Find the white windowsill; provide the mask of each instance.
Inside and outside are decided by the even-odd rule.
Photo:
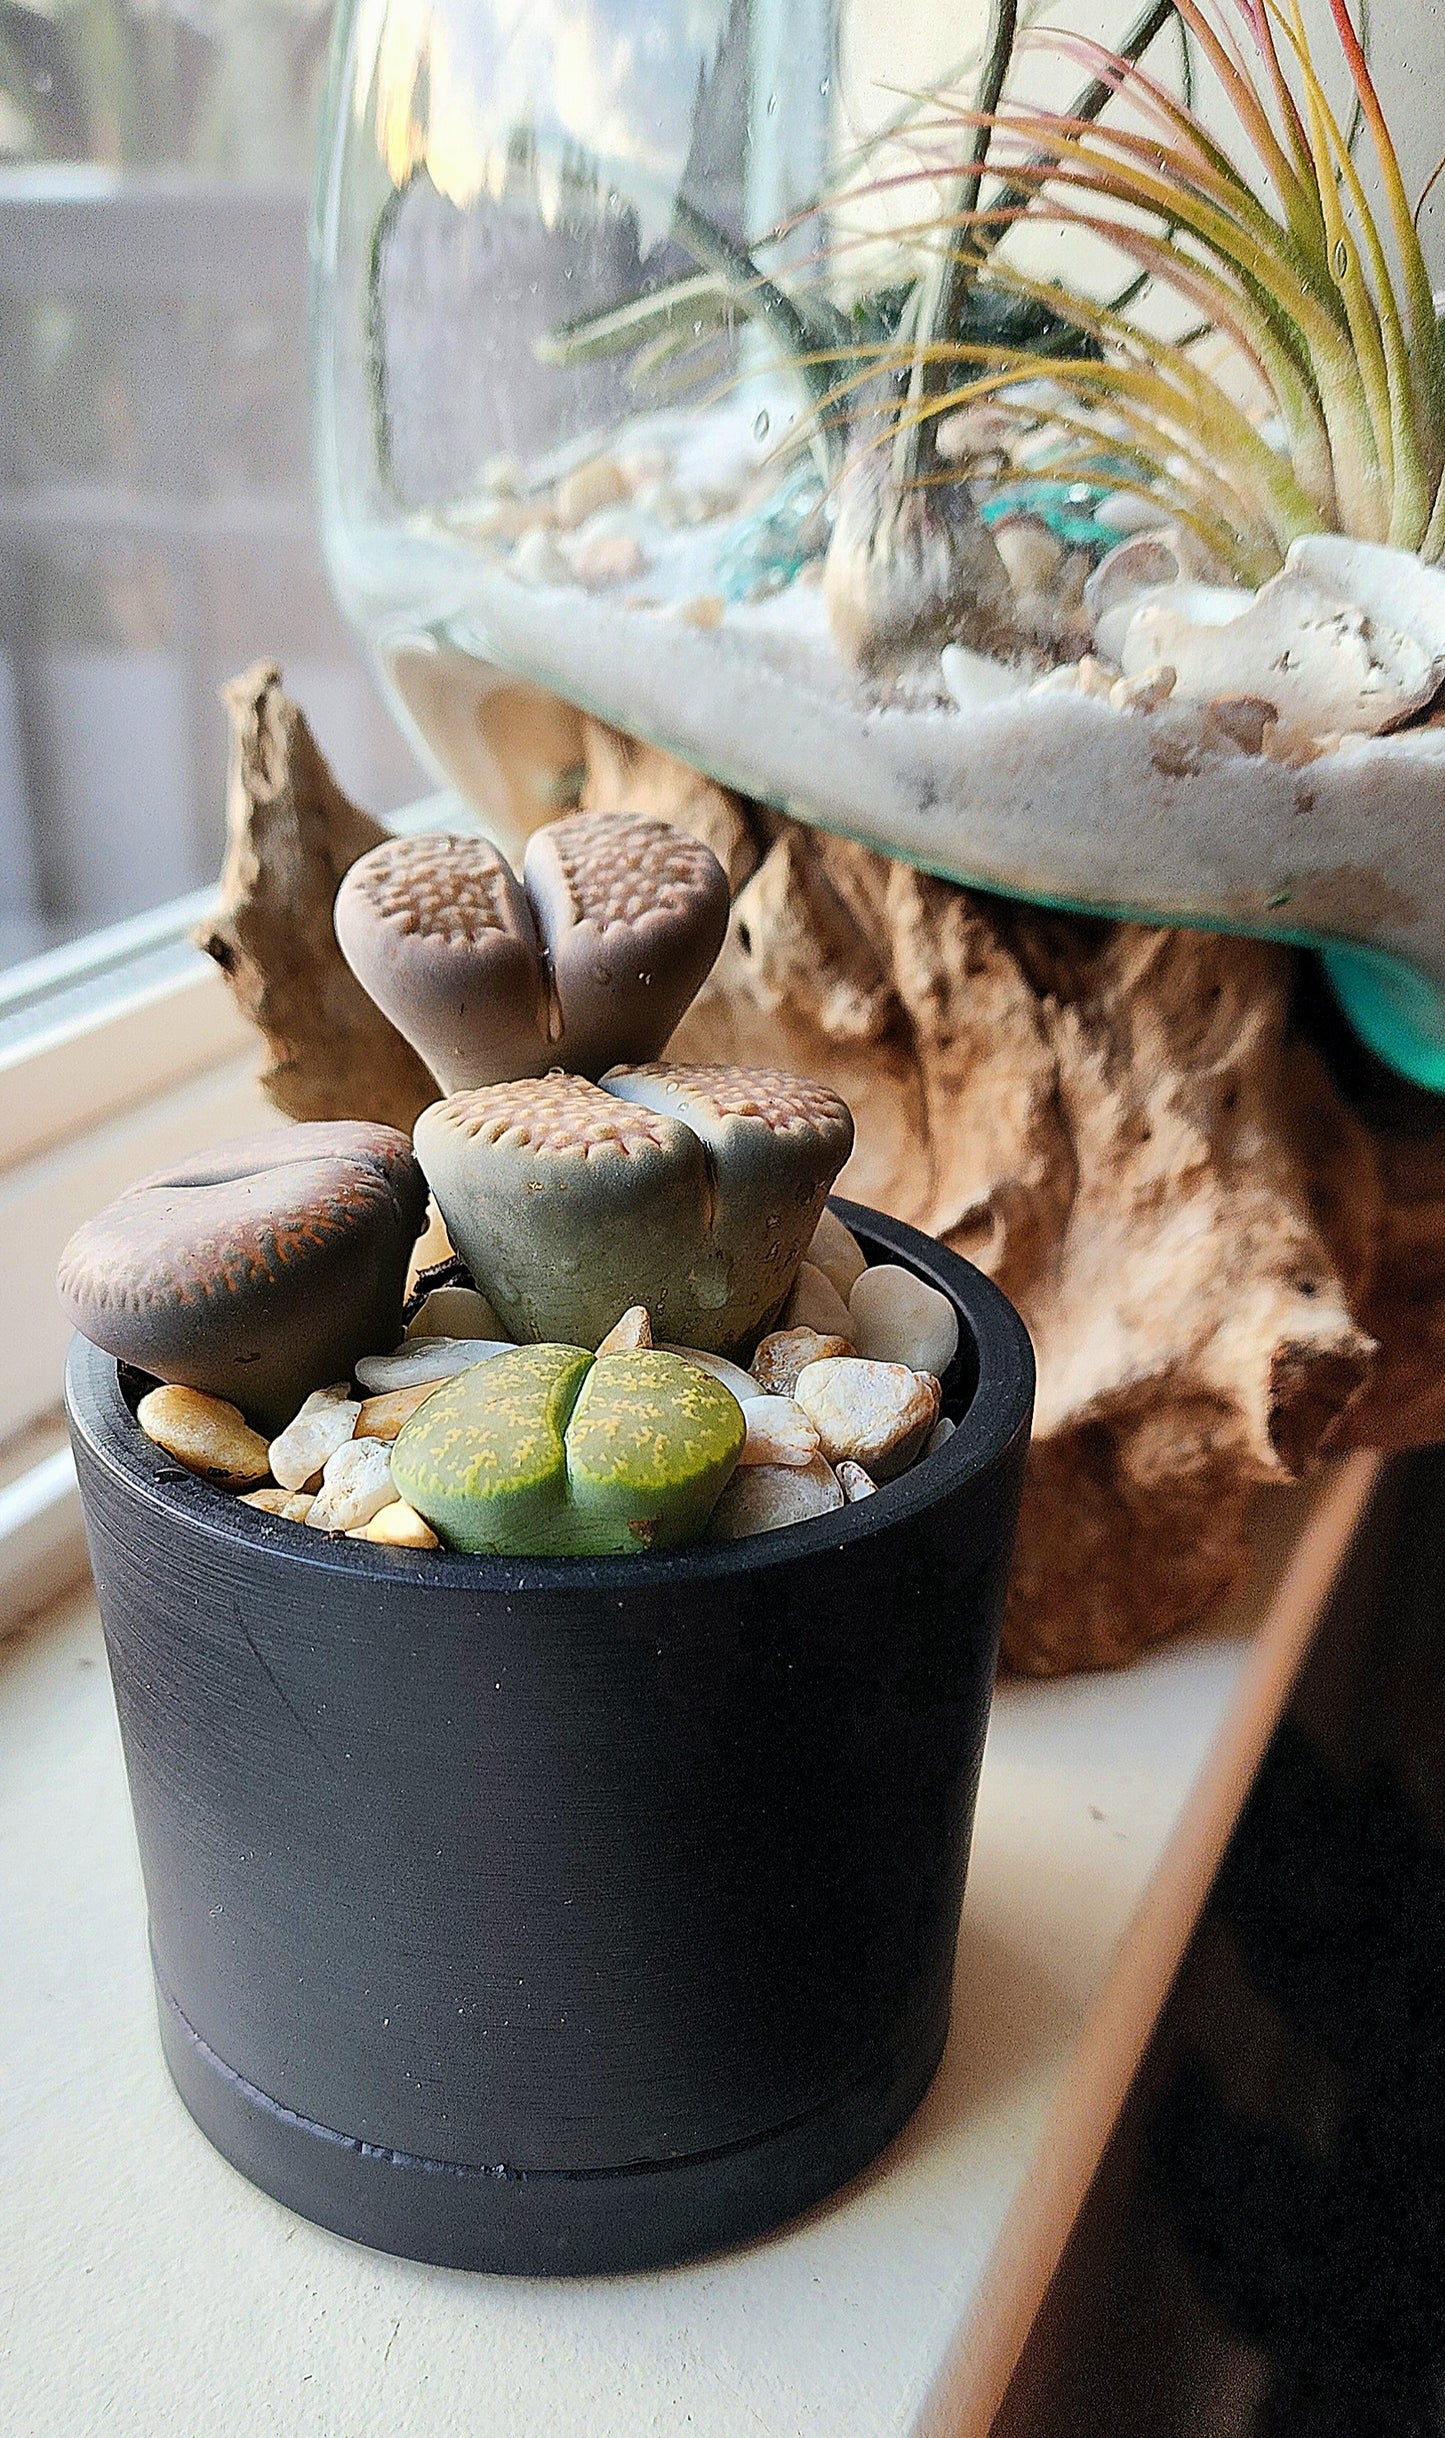
[[[88,1598],[0,1656],[0,1943],[8,1981],[0,2028],[9,2205],[0,2215],[0,2379],[29,2438],[105,2429],[108,2438],[246,2438],[265,2427],[291,2437],[637,2438],[642,2431],[743,2438],[983,2438],[1104,2144],[1378,1469],[1357,1457],[1304,1493],[1276,1493],[1262,1503],[1259,1559],[1249,1588],[1207,1628],[1118,1675],[999,1687],[987,1748],[959,1955],[953,2035],[933,2090],[887,2156],[832,2203],[748,2250],[658,2276],[553,2283],[485,2279],[384,2259],[320,2232],[255,2192],[214,2154],[180,2109],[160,2060],[147,1973],[143,1904],[98,1625]]]

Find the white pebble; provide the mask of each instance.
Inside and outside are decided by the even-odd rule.
[[[823,1336],[840,1336],[855,1343],[855,1334],[847,1305],[827,1275],[805,1259],[801,1265],[780,1326],[785,1328],[810,1327]]]
[[[745,1371],[728,1359],[712,1353],[675,1344],[665,1344],[658,1350],[679,1356],[706,1372],[732,1393],[741,1406],[759,1395],[759,1384]]]
[[[639,483],[633,495],[633,506],[638,514],[668,529],[675,529],[688,522],[689,496],[673,482],[663,477]]]
[[[937,1379],[900,1364],[857,1358],[835,1358],[808,1366],[797,1381],[796,1400],[818,1431],[821,1451],[832,1465],[846,1458],[863,1465],[880,1484],[902,1472],[919,1453],[940,1412],[940,1391]]]
[[[346,1382],[311,1393],[292,1422],[269,1444],[270,1471],[276,1483],[288,1491],[300,1491],[313,1484],[336,1449],[352,1437],[361,1402],[350,1397]]]
[[[837,1511],[844,1505],[844,1495],[830,1467],[818,1456],[807,1467],[755,1466],[737,1469],[713,1512],[707,1536],[713,1540],[732,1540],[784,1527]]]
[[[847,1501],[852,1504],[876,1493],[878,1485],[864,1467],[850,1459],[842,1459],[837,1467],[837,1478]]]
[[[431,1289],[406,1331],[407,1343],[420,1339],[482,1340],[499,1343],[506,1334],[490,1301],[476,1289],[454,1284]]]
[[[959,1340],[959,1322],[956,1308],[948,1297],[899,1265],[883,1264],[862,1271],[850,1296],[851,1334],[860,1356],[943,1377],[956,1354]]]
[[[646,555],[634,534],[626,531],[611,531],[589,536],[579,542],[572,555],[572,573],[586,587],[599,589],[631,580],[643,573],[648,564]]]
[[[494,1356],[514,1351],[511,1342],[476,1338],[426,1337],[406,1341],[395,1352],[364,1357],[354,1367],[358,1382],[372,1394],[450,1377]]]
[[[390,1450],[377,1439],[351,1439],[331,1456],[324,1469],[321,1487],[305,1520],[309,1527],[334,1532],[349,1532],[369,1523],[378,1512],[398,1497],[390,1473]]]
[[[541,526],[533,526],[521,535],[512,553],[509,570],[517,580],[533,586],[570,586],[572,579],[571,567],[548,530]]]
[[[922,1451],[923,1458],[932,1457],[944,1446],[954,1433],[957,1426],[953,1419],[942,1413],[925,1441]]]
[[[751,1396],[742,1407],[748,1433],[738,1463],[745,1467],[771,1465],[802,1468],[809,1465],[819,1452],[819,1433],[792,1398],[765,1394]]]
[[[866,1267],[866,1258],[854,1235],[832,1211],[824,1209],[806,1256],[812,1265],[823,1272],[846,1303],[856,1281]]]

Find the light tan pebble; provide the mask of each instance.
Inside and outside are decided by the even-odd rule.
[[[242,1494],[240,1502],[281,1519],[304,1524],[314,1502],[309,1494],[267,1487]]]
[[[615,460],[626,483],[635,489],[648,482],[659,480],[670,472],[672,459],[668,450],[658,444],[640,444],[633,448],[619,451]]]
[[[724,597],[718,594],[704,594],[687,598],[678,604],[676,614],[680,620],[700,631],[713,631],[722,624],[726,606]]]
[[[1110,698],[1119,671],[1091,654],[1085,654],[1076,665],[1076,680],[1079,691],[1087,696],[1107,702]]]
[[[313,1529],[345,1533],[368,1522],[384,1506],[393,1502],[397,1494],[391,1479],[389,1451],[379,1440],[367,1438],[350,1440],[329,1459],[323,1472],[322,1485],[306,1520]]]
[[[374,1394],[447,1378],[495,1356],[515,1350],[509,1341],[467,1338],[427,1337],[407,1341],[391,1353],[362,1357],[355,1366],[355,1375],[361,1387]]]
[[[806,1258],[801,1265],[782,1318],[783,1329],[808,1327],[825,1336],[840,1336],[851,1339],[852,1325],[847,1304],[827,1274]]]
[[[681,527],[688,519],[689,496],[665,476],[638,483],[633,495],[633,505],[637,513],[670,530]]]
[[[1278,722],[1278,710],[1274,701],[1261,697],[1240,696],[1214,698],[1203,709],[1202,740],[1207,749],[1218,750],[1223,746],[1245,755],[1258,755],[1262,753],[1266,736]]]
[[[706,524],[730,512],[737,505],[737,495],[734,489],[713,485],[695,485],[681,489],[682,521],[691,526]]]
[[[571,585],[574,571],[549,531],[543,526],[531,526],[521,534],[511,555],[509,572],[518,580],[529,585]]]
[[[863,1466],[850,1459],[843,1459],[837,1467],[837,1478],[847,1501],[852,1504],[877,1492],[878,1484]]]
[[[482,1340],[497,1343],[505,1339],[505,1331],[489,1299],[476,1289],[455,1284],[432,1289],[406,1330],[406,1343],[422,1339]]]
[[[604,454],[580,464],[558,482],[554,496],[554,515],[559,526],[569,529],[578,527],[599,510],[627,498],[629,486],[621,468],[614,458]]]
[[[1176,680],[1175,669],[1167,664],[1154,664],[1132,676],[1119,678],[1110,689],[1110,702],[1115,709],[1146,713],[1159,707],[1173,692]]]
[[[1015,594],[1026,599],[1036,597],[1048,588],[1065,555],[1063,546],[1041,521],[1026,515],[1000,520],[993,528],[993,539]]]
[[[495,500],[459,516],[458,524],[470,539],[483,542],[516,544],[533,530],[545,526],[550,522],[551,512],[546,502],[533,499]]]
[[[408,1269],[407,1292],[411,1292],[419,1273],[453,1257],[454,1251],[443,1218],[433,1201],[428,1206],[427,1222],[413,1249]]]
[[[270,1471],[268,1444],[246,1421],[240,1410],[229,1402],[183,1385],[165,1385],[149,1391],[138,1402],[137,1419],[143,1432],[179,1464],[220,1489],[243,1490],[266,1481]]]
[[[636,1305],[627,1310],[601,1340],[596,1350],[597,1354],[651,1350],[653,1346],[650,1316],[645,1305]]]
[[[664,1344],[659,1351],[675,1354],[692,1363],[725,1386],[741,1405],[758,1394],[758,1382],[738,1365],[719,1355],[676,1344]]]
[[[362,1401],[353,1433],[358,1439],[373,1438],[387,1444],[393,1442],[411,1417],[444,1382],[432,1380],[409,1387],[372,1396]]]
[[[633,534],[622,531],[612,531],[588,538],[573,551],[571,566],[574,577],[588,588],[600,589],[631,580],[642,574],[649,563],[641,545]]]
[[[827,1277],[846,1304],[851,1294],[853,1286],[867,1265],[865,1256],[854,1235],[834,1213],[825,1209],[819,1221],[806,1256],[807,1260]]]
[[[920,1451],[939,1414],[941,1394],[938,1379],[902,1364],[859,1358],[838,1358],[808,1366],[797,1383],[796,1400],[818,1431],[822,1455],[833,1465],[846,1458],[862,1464],[880,1484],[903,1472]]]
[[[441,1546],[439,1538],[422,1516],[405,1501],[394,1500],[380,1508],[367,1524],[349,1531],[347,1537],[386,1546],[434,1551]]]
[[[790,1396],[756,1395],[742,1405],[747,1434],[738,1462],[742,1466],[772,1465],[795,1467],[808,1466],[819,1452],[819,1433]]]
[[[269,1445],[270,1474],[285,1491],[300,1491],[316,1484],[329,1457],[353,1435],[361,1401],[352,1399],[346,1382],[310,1394],[297,1415]]]
[[[1028,692],[1032,696],[1074,693],[1079,691],[1078,674],[1079,663],[1069,663],[1050,670],[1029,685]]]
[[[958,1310],[947,1296],[898,1264],[879,1264],[864,1271],[854,1286],[850,1300],[851,1332],[859,1356],[942,1376],[953,1360],[959,1344]]]
[[[957,1426],[953,1419],[945,1414],[941,1414],[925,1441],[921,1454],[923,1458],[930,1458],[943,1447],[955,1432]]]
[[[824,1335],[811,1328],[801,1327],[772,1332],[759,1343],[751,1365],[754,1380],[765,1394],[790,1398],[802,1370],[811,1362],[855,1353],[857,1349],[849,1339],[835,1335]]]
[[[804,1467],[758,1466],[740,1467],[733,1475],[714,1510],[706,1536],[713,1541],[734,1540],[836,1512],[844,1505],[844,1494],[831,1468],[819,1455]]]

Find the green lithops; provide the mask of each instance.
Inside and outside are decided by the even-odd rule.
[[[682,1358],[653,1350],[595,1356],[580,1346],[545,1343],[520,1347],[457,1376],[429,1398],[399,1435],[392,1452],[392,1479],[398,1491],[456,1550],[515,1557],[624,1555],[677,1547],[700,1537],[741,1453],[746,1429],[740,1406],[728,1390]]]
[[[652,1066],[614,1069],[602,1086],[561,1074],[458,1093],[423,1112],[414,1131],[417,1153],[455,1245],[515,1339],[597,1345],[628,1307],[645,1301],[658,1338],[723,1354],[749,1350],[786,1300],[834,1179],[852,1147],[852,1120],[839,1096],[808,1080],[757,1069]]]

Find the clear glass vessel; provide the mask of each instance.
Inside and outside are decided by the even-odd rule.
[[[1119,77],[1073,35],[1037,43],[1011,0],[352,0],[339,11],[315,225],[314,402],[323,528],[333,583],[432,764],[507,838],[568,802],[587,710],[786,810],[961,880],[1070,905],[1325,943],[1356,1020],[1385,1053],[1445,1089],[1445,886],[1438,860],[1439,729],[1337,736],[1247,734],[1098,643],[1117,606],[1085,586],[1110,549],[1172,518],[1175,586],[1193,601],[1209,582],[1231,617],[1319,517],[1300,491],[1269,397],[1239,390],[1240,352],[1199,321],[1198,290],[1134,276],[1129,197],[1101,280],[1097,213],[1116,204],[1111,167],[1073,216],[1040,205],[1034,106],[1114,112]],[[1157,38],[1178,25],[1164,8],[1143,14],[1148,64],[1245,158],[1251,114]],[[1170,175],[1189,176],[1193,138],[1148,155],[1160,244],[1175,242]],[[1207,0],[1243,59],[1262,22],[1241,0]],[[1238,184],[1246,298],[1254,171]],[[1269,675],[1221,689],[1258,705]],[[1069,179],[1054,121],[1054,175]]]

